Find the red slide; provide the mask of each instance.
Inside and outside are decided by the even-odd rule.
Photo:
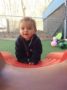
[[[16,57],[11,54],[12,53],[6,52],[2,52],[1,50],[0,55],[0,59],[5,61],[6,64],[8,64],[18,67],[31,68],[43,67],[46,66],[51,65],[62,62],[66,60],[67,60],[67,51],[59,52],[53,52],[48,54],[45,59],[40,62],[36,65],[32,65],[21,63],[16,60]]]

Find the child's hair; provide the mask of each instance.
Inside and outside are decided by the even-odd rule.
[[[24,17],[24,18],[20,20],[20,24],[21,23],[24,21],[30,21],[33,26],[35,30],[36,31],[37,31],[36,24],[35,20],[30,17]]]

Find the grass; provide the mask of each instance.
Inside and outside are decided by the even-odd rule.
[[[49,40],[44,40],[46,41],[42,41],[43,50],[42,54],[42,58],[44,58],[48,53],[53,52],[57,52],[64,51],[66,49],[62,49],[58,47],[52,47],[51,45],[51,41]]]
[[[13,54],[14,56],[15,54],[15,41],[13,40],[0,40],[0,51],[7,51]],[[42,59],[45,58],[46,55],[51,52],[63,51],[65,50],[58,47],[53,47],[50,45],[51,41],[49,40],[43,40],[42,43],[43,50],[42,55]]]
[[[13,53],[11,54],[15,54],[15,41],[13,40],[0,40],[0,51],[7,51]]]

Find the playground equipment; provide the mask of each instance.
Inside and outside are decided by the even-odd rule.
[[[0,52],[0,57],[3,61],[4,60],[5,63],[11,65],[15,67],[29,68],[37,68],[47,66],[52,65],[56,63],[59,63],[63,61],[67,60],[67,51],[63,51],[65,52],[53,52],[48,54],[44,60],[40,60],[42,61],[40,62],[36,65],[32,65],[21,63],[17,61],[15,56],[12,55],[8,52]]]

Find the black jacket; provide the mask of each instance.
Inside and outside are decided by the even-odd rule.
[[[42,47],[41,42],[38,36],[34,35],[32,39],[28,41],[27,41],[23,38],[20,36],[17,38],[15,46],[15,53],[18,61],[20,62],[27,63],[31,62],[35,64],[37,64],[40,60],[41,59]]]

